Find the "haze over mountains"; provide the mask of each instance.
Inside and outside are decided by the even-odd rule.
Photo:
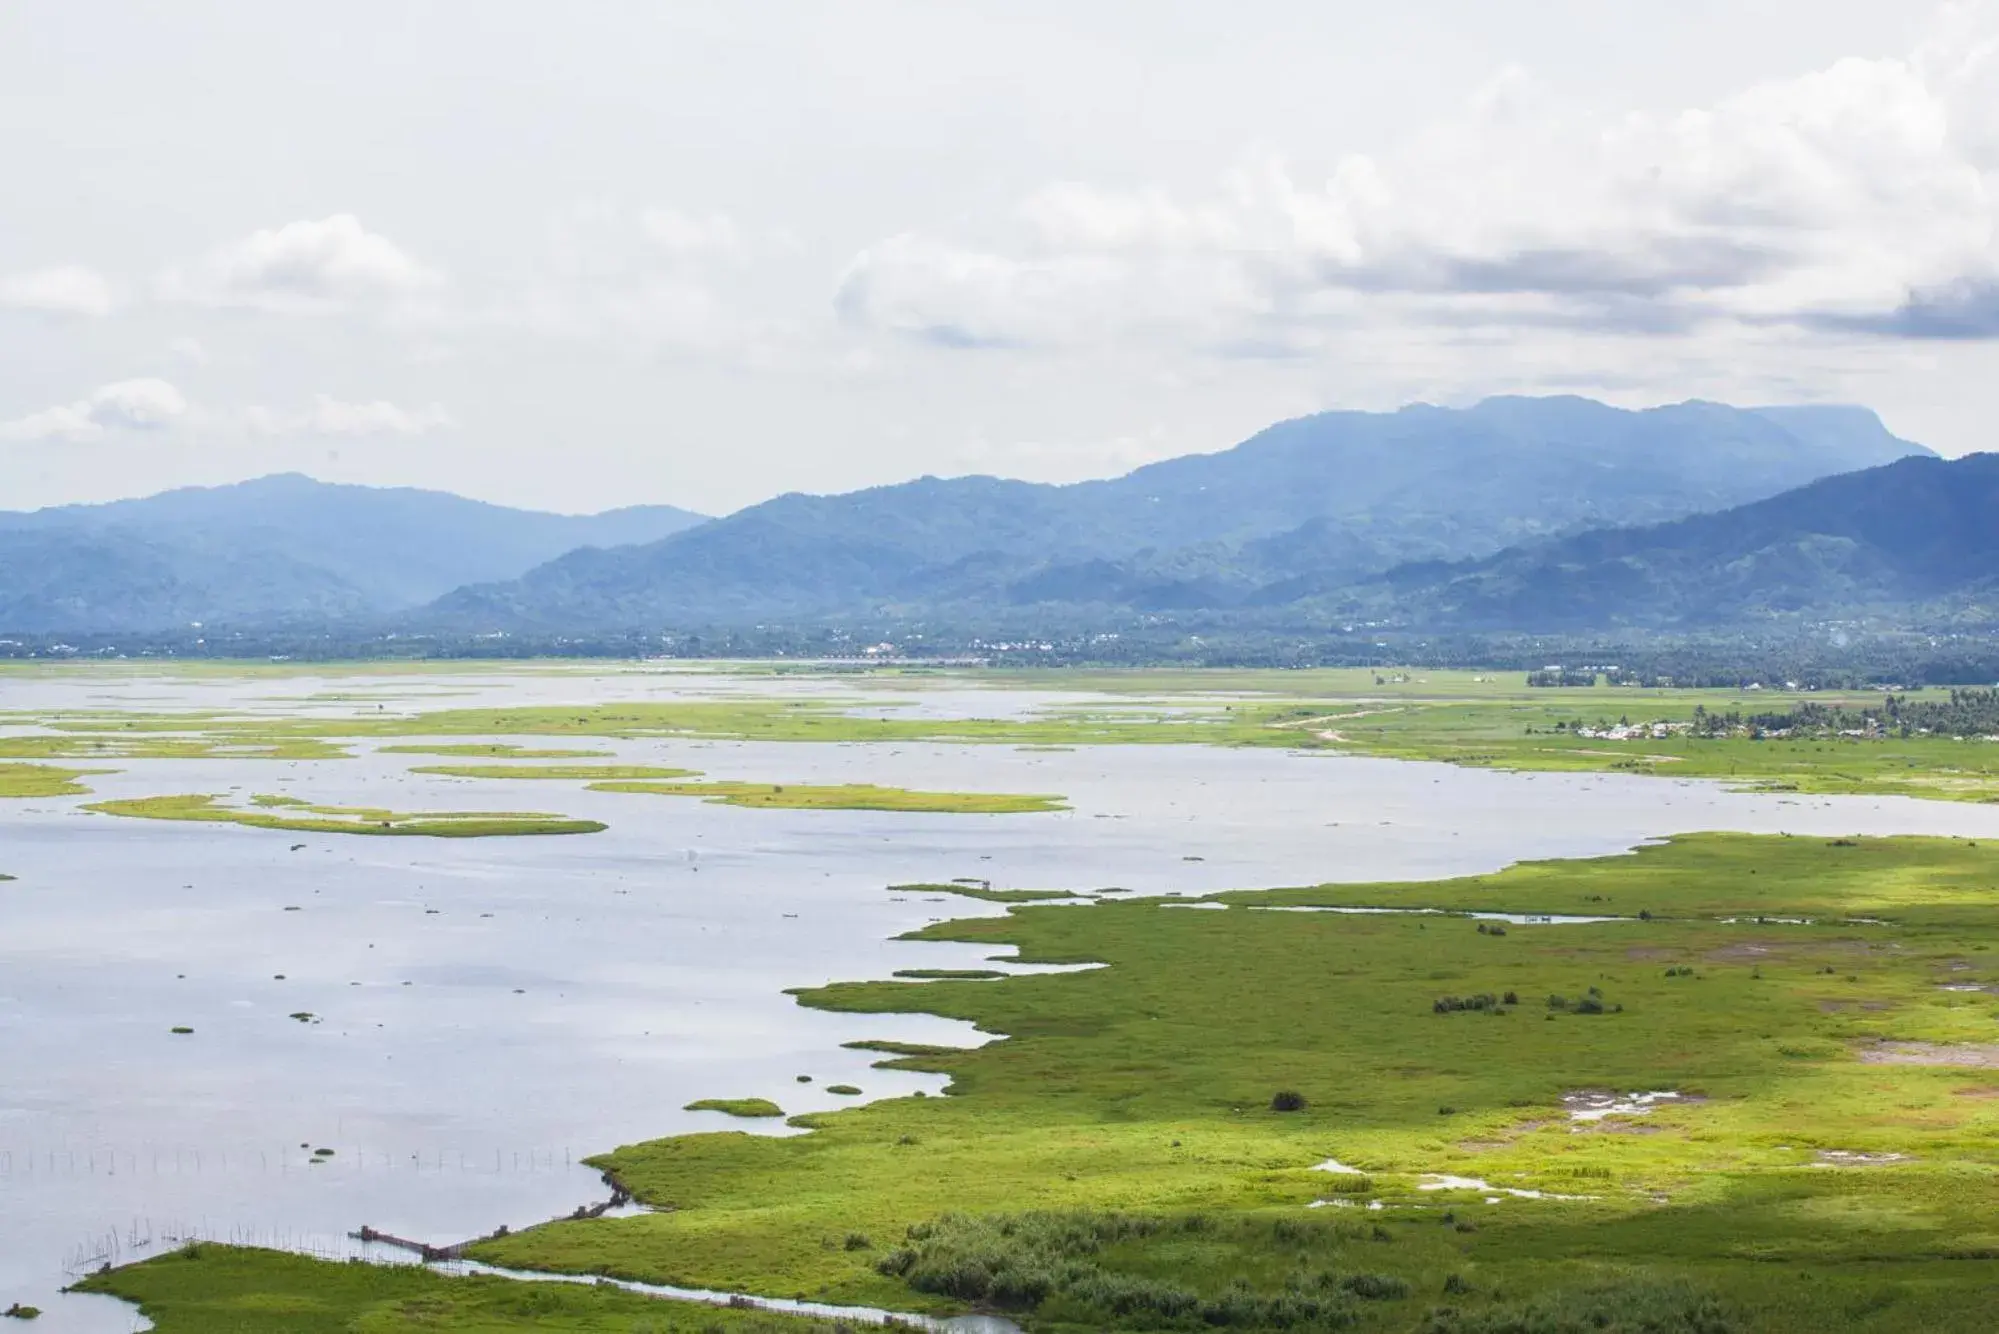
[[[1518,542],[1606,525],[1655,522],[1767,497],[1804,482],[1928,450],[1892,436],[1870,411],[1844,408],[1739,409],[1699,401],[1632,413],[1580,398],[1494,398],[1462,411],[1421,405],[1390,413],[1330,412],[1281,423],[1222,453],[1174,458],[1110,480],[1056,487],[982,477],[922,480],[839,496],[786,495],[645,547],[573,552],[510,583],[460,590],[432,609],[453,624],[515,630],[716,624],[913,614],[959,615],[1049,605],[1158,611],[1290,603],[1405,562],[1479,557]]]
[[[152,630],[199,622],[244,624],[376,616],[416,607],[466,583],[512,577],[577,546],[647,543],[704,521],[705,517],[668,506],[635,507],[579,517],[506,508],[439,492],[331,484],[289,473],[222,487],[180,489],[138,500],[0,514],[0,627],[17,632]]]
[[[1998,572],[1984,462],[1945,463],[1860,408],[1737,408],[1695,401],[1633,413],[1581,398],[1496,398],[1462,410],[1419,405],[1391,413],[1330,412],[1280,423],[1223,452],[1170,459],[1113,479],[1057,486],[981,477],[929,478],[837,496],[785,495],[715,521],[661,505],[578,518],[508,509],[434,492],[328,485],[297,476],[0,517],[0,632],[53,633],[324,623],[371,631],[540,634],[919,619],[956,624],[1186,613],[1312,619],[1359,615],[1441,626],[1515,629],[1708,622],[1883,600],[1964,596]]]
[[[1881,467],[1824,479],[1760,502],[1662,525],[1601,530],[1513,549],[1457,567],[1406,566],[1390,572],[1357,598],[1354,606],[1393,607],[1405,621],[1462,630],[1559,631],[1742,625],[1794,613],[1929,608],[1937,615],[1991,619],[1985,610],[1999,594],[1999,454],[1981,453],[1950,461],[1916,455]]]

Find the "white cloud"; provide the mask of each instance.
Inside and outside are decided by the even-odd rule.
[[[115,303],[108,281],[94,270],[80,266],[66,265],[0,276],[0,307],[54,314],[95,317],[107,314]]]
[[[1576,330],[1640,335],[1769,326],[1921,337],[1999,337],[1999,26],[1990,7],[1951,11],[1955,31],[1904,59],[1842,60],[1818,72],[1752,87],[1704,109],[1605,118],[1559,102],[1518,71],[1504,71],[1451,118],[1389,157],[1347,156],[1315,178],[1277,157],[1249,161],[1200,198],[1066,181],[1035,191],[995,228],[961,236],[893,236],[858,255],[841,281],[835,307],[847,322],[955,347],[1168,344],[1240,353],[1304,355],[1376,329]]]
[[[168,353],[177,359],[196,365],[206,364],[209,360],[209,354],[205,345],[198,339],[191,336],[181,336],[170,340],[167,346]]]
[[[76,403],[56,406],[0,424],[0,440],[35,442],[90,440],[114,431],[146,431],[162,429],[189,412],[190,405],[178,389],[164,380],[145,378],[107,384]]]
[[[268,436],[307,435],[342,437],[367,436],[419,436],[458,426],[449,411],[437,404],[411,409],[383,400],[347,402],[320,393],[306,409],[294,412],[282,412],[260,407],[245,408],[241,415],[243,426],[253,434]]]
[[[321,220],[303,220],[260,231],[216,249],[193,264],[170,269],[160,279],[157,290],[163,299],[219,307],[239,307],[287,313],[314,313],[358,305],[406,300],[438,287],[441,277],[386,237],[367,230],[353,214],[337,214]]]
[[[639,222],[645,237],[660,252],[675,257],[737,260],[745,255],[748,248],[746,240],[734,221],[724,214],[712,213],[702,216],[672,208],[655,206],[642,211]]]

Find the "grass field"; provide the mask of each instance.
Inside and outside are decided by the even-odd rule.
[[[740,1118],[775,1118],[784,1116],[782,1108],[770,1100],[761,1098],[738,1098],[734,1099],[702,1099],[688,1104],[682,1109],[689,1111],[713,1111]]]
[[[79,770],[43,765],[0,762],[0,798],[23,798],[65,796],[87,794],[91,789],[76,780],[107,771],[99,770]]]
[[[657,766],[606,764],[537,764],[475,765],[458,764],[414,767],[411,772],[419,774],[474,779],[597,781],[672,780],[699,776],[694,770]]]
[[[611,753],[599,750],[572,748],[532,748],[510,743],[470,743],[466,744],[401,744],[378,747],[378,754],[410,754],[451,758],[473,758],[541,760],[588,759],[609,758]]]
[[[701,778],[697,771],[632,765],[552,765],[482,766],[419,766],[414,773],[475,779],[586,780],[590,791],[699,798],[717,804],[770,809],[867,810],[899,812],[978,814],[1036,813],[1067,809],[1060,797],[1041,795],[921,791],[868,784],[809,785],[716,781],[674,781]]]
[[[864,715],[854,711],[862,699],[743,699],[441,710],[408,717],[284,718],[198,714],[89,714],[40,719],[60,735],[0,737],[0,757],[20,759],[198,757],[234,754],[273,758],[335,758],[347,739],[470,736],[1006,744],[1033,748],[1172,743],[1323,749],[1466,765],[1552,771],[1612,771],[1706,778],[1812,793],[1882,793],[1957,800],[1999,800],[1999,743],[1944,738],[1801,740],[1702,739],[1683,735],[1617,741],[1574,735],[1569,723],[1688,722],[1696,709],[1753,711],[1803,697],[1778,693],[1617,687],[1529,689],[1521,672],[1324,670],[1309,671],[983,672],[866,676],[871,687],[917,690],[937,684],[1054,691],[1094,690],[1115,699],[1104,705],[1057,704],[1025,717],[953,719]],[[571,758],[570,749],[441,740],[383,749],[464,758]],[[1809,695],[1818,703],[1878,701],[1878,693]]]
[[[85,1279],[79,1290],[112,1294],[137,1302],[160,1334],[402,1334],[406,1331],[435,1331],[439,1334],[517,1334],[524,1331],[553,1331],[562,1334],[832,1334],[831,1323],[655,1300],[606,1288],[575,1285],[526,1285],[499,1279],[443,1277],[414,1267],[324,1263],[266,1251],[200,1244],[135,1267]]]
[[[294,798],[263,796],[253,798],[250,807],[223,805],[220,798],[206,793],[111,800],[88,805],[87,810],[115,816],[161,820],[232,823],[255,828],[307,832],[386,836],[477,837],[578,834],[600,832],[607,827],[599,822],[531,812],[470,812],[450,811],[403,813],[380,808],[346,807],[310,804]]]
[[[809,810],[855,810],[947,814],[1020,814],[1053,812],[1068,809],[1061,797],[1048,795],[958,792],[932,792],[864,784],[814,785],[714,781],[670,783],[648,782],[600,782],[589,784],[592,791],[701,798],[712,803],[743,807]]]
[[[137,732],[110,732],[97,730],[115,724],[99,719],[64,734],[0,736],[0,759],[31,760],[62,759],[112,760],[169,759],[214,759],[219,758],[289,760],[335,759],[348,757],[347,749],[323,739],[295,736],[276,738],[259,735],[254,731],[237,727],[218,735],[164,736]],[[214,721],[188,721],[184,730],[199,732]]]

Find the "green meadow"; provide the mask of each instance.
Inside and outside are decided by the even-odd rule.
[[[1809,793],[1877,793],[1973,801],[1999,800],[1999,743],[1941,737],[1802,739],[1697,738],[1683,734],[1616,740],[1576,735],[1570,725],[1691,721],[1695,710],[1755,712],[1808,697],[1768,692],[1623,687],[1527,688],[1523,673],[1325,669],[1302,671],[998,671],[845,673],[875,690],[918,690],[939,682],[1013,690],[1096,691],[1111,698],[1101,705],[1063,703],[1024,717],[949,719],[865,715],[866,699],[690,699],[643,703],[436,710],[405,717],[306,718],[198,713],[82,713],[35,719],[55,734],[0,737],[0,758],[340,758],[352,739],[405,739],[382,750],[457,758],[593,758],[591,750],[491,742],[451,743],[453,736],[998,744],[1040,749],[1102,744],[1194,744],[1318,749],[1486,767],[1565,772],[1615,771],[1704,778]],[[1826,705],[1879,702],[1878,692],[1816,692],[1807,698]]]
[[[1059,796],[1024,794],[922,791],[868,784],[808,785],[721,781],[665,783],[613,781],[591,783],[590,791],[704,798],[711,803],[753,808],[820,810],[857,810],[949,814],[1016,814],[1052,812],[1068,809]]]
[[[276,1252],[204,1244],[191,1246],[142,1265],[90,1277],[77,1290],[114,1294],[137,1303],[159,1334],[402,1334],[406,1331],[437,1331],[441,1334],[519,1334],[526,1330],[564,1334],[832,1334],[832,1323],[690,1304],[670,1303],[593,1285],[528,1285],[501,1279],[444,1277],[418,1267],[323,1263]]]
[[[115,816],[159,820],[230,823],[255,828],[320,833],[445,837],[449,838],[576,834],[600,832],[607,827],[599,822],[531,812],[472,812],[446,811],[403,813],[382,808],[315,805],[293,798],[265,796],[254,797],[250,807],[225,805],[215,795],[193,794],[111,800],[87,805],[89,811]]]
[[[689,1103],[682,1109],[689,1111],[713,1111],[740,1118],[778,1118],[784,1115],[782,1108],[770,1100],[761,1098],[737,1098],[733,1099],[704,1099]]]
[[[533,764],[477,765],[453,764],[414,767],[411,773],[472,779],[600,781],[671,780],[698,776],[695,771],[679,768],[639,765],[597,764]]]
[[[76,780],[107,771],[99,770],[78,770],[45,765],[0,762],[0,797],[26,798],[63,796],[87,794],[91,789]]]
[[[697,771],[633,765],[459,765],[417,767],[413,773],[475,779],[554,780],[585,780],[590,791],[699,798],[715,804],[772,809],[865,810],[900,812],[981,814],[1032,813],[1067,809],[1061,798],[1043,795],[922,791],[869,784],[781,784],[728,781],[672,781],[701,778]]]

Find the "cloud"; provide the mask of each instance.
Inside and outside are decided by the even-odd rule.
[[[952,348],[1079,347],[1110,341],[1291,355],[1383,328],[1549,330],[1650,336],[1716,328],[1778,326],[1899,338],[1999,338],[1999,23],[1991,6],[1952,9],[1936,36],[1905,59],[1844,59],[1822,70],[1749,88],[1704,108],[1610,116],[1563,103],[1519,70],[1503,71],[1447,119],[1386,156],[1350,155],[1315,173],[1273,156],[1248,159],[1199,195],[1058,181],[1030,193],[1003,220],[956,235],[895,235],[861,252],[840,279],[834,308],[844,323]]]
[[[715,213],[699,216],[674,208],[655,206],[642,211],[639,221],[644,237],[661,253],[671,257],[740,260],[748,253],[748,242],[733,220],[724,214]]]
[[[299,412],[280,412],[261,407],[245,408],[241,415],[243,426],[253,434],[265,436],[311,435],[337,437],[374,436],[415,437],[458,426],[449,411],[436,404],[410,410],[384,400],[348,402],[317,394],[310,406]]]
[[[105,279],[95,271],[81,266],[66,265],[0,276],[0,307],[52,314],[95,317],[107,314],[114,304],[111,288]]]
[[[192,264],[167,270],[156,285],[161,299],[207,306],[244,308],[286,313],[316,313],[362,305],[404,301],[437,288],[442,278],[386,237],[367,230],[353,214],[337,214],[321,220],[303,220],[260,231],[216,249]]]
[[[163,429],[189,412],[190,405],[178,389],[164,380],[147,378],[117,382],[100,387],[86,398],[70,404],[56,406],[0,424],[0,440],[28,442],[85,441],[116,431],[149,431]]]

